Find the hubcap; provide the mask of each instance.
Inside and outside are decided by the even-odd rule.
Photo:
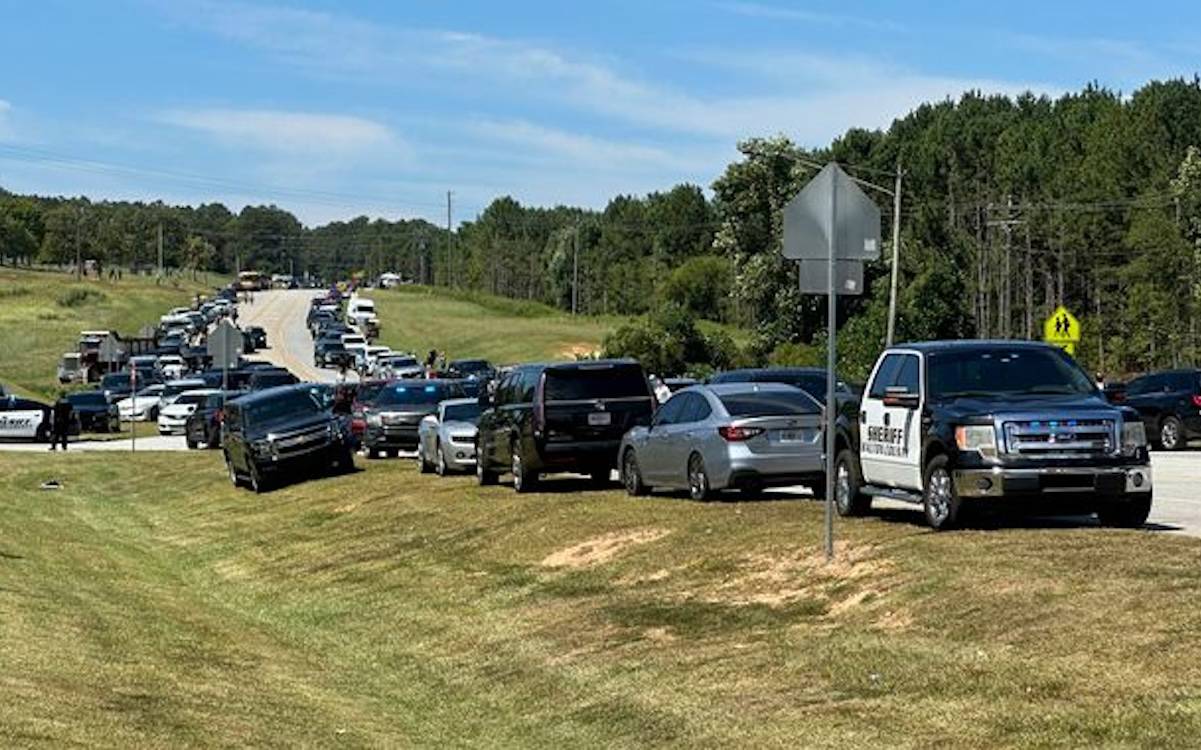
[[[437,450],[437,470],[440,475],[445,473],[447,466],[446,467],[445,456],[440,445]]]
[[[851,492],[850,483],[849,472],[845,464],[840,463],[837,467],[836,473],[835,490],[835,499],[840,509],[845,511],[850,505],[850,496]]]
[[[705,476],[702,463],[698,460],[694,460],[690,466],[689,479],[690,487],[693,497],[698,499],[704,495],[707,485],[707,480]]]
[[[1178,436],[1178,429],[1174,421],[1168,421],[1163,426],[1161,432],[1161,441],[1165,447],[1172,448],[1177,444]]]
[[[632,494],[637,488],[637,468],[635,459],[631,453],[626,459],[624,466],[624,471],[625,485],[627,490]]]
[[[931,473],[929,486],[927,490],[927,501],[931,520],[937,523],[941,523],[949,516],[951,504],[951,482],[950,477],[946,470],[940,468]]]
[[[513,479],[515,487],[520,488],[522,485],[522,470],[520,457],[515,452],[512,457],[512,469]]]

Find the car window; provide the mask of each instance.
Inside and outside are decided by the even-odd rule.
[[[1182,372],[1180,373],[1174,373],[1171,377],[1171,390],[1175,391],[1194,392],[1196,389],[1197,376],[1192,373]]]
[[[600,365],[595,367],[585,366],[560,369],[548,369],[546,373],[545,400],[549,402],[640,397],[648,397],[650,393],[644,374],[639,365]]]
[[[810,396],[799,389],[792,391],[782,389],[766,391],[749,391],[727,394],[722,394],[718,397],[728,414],[733,418],[745,418],[786,415],[819,414],[821,406]]]
[[[660,425],[670,425],[678,423],[681,417],[681,412],[686,405],[690,394],[686,393],[677,393],[668,399],[668,401],[660,408],[655,417],[655,424]]]
[[[1141,377],[1134,380],[1129,383],[1126,388],[1127,396],[1132,396],[1141,395],[1147,391],[1149,378],[1145,377]]]
[[[688,400],[685,405],[680,420],[683,423],[694,423],[702,421],[708,418],[712,413],[712,408],[706,398],[700,394],[695,392],[687,394]]]
[[[898,372],[904,363],[903,359],[904,355],[898,354],[888,354],[879,366],[868,397],[875,399],[880,399],[884,398],[887,388],[893,384]]]
[[[893,385],[895,387],[903,387],[908,393],[920,393],[919,358],[914,355],[903,355],[903,360]]]

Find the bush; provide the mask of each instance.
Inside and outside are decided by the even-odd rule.
[[[718,321],[724,318],[723,312],[730,293],[733,271],[728,261],[720,256],[707,255],[689,259],[673,271],[664,283],[661,292],[663,300],[686,311],[695,317]]]
[[[85,287],[73,287],[61,295],[57,300],[57,304],[62,307],[73,308],[82,306],[91,303],[99,303],[104,302],[107,298],[103,293],[98,290]]]
[[[778,345],[768,356],[768,362],[771,366],[782,367],[804,367],[825,366],[824,352],[819,351],[815,346],[799,342],[795,343],[788,342]]]
[[[604,339],[603,348],[605,357],[628,357],[638,360],[648,372],[665,377],[687,373],[704,374],[741,365],[745,362],[742,353],[729,335],[719,330],[708,335],[701,333],[690,314],[681,308],[673,305],[661,309],[648,318],[623,325]]]

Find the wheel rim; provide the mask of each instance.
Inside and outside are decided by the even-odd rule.
[[[689,485],[691,494],[694,499],[700,499],[704,497],[708,488],[707,478],[705,474],[703,463],[699,458],[694,457],[689,465]]]
[[[633,494],[638,490],[640,482],[638,475],[638,469],[635,457],[631,451],[627,456],[623,464],[623,477],[625,481],[625,486],[628,493]]]
[[[840,510],[846,511],[850,506],[851,487],[850,484],[850,474],[846,464],[840,462],[837,466],[836,470],[835,485],[835,500]]]
[[[931,521],[936,525],[943,523],[950,514],[951,502],[951,478],[945,469],[939,468],[932,472],[929,479],[929,486],[927,490],[927,510]]]
[[[522,467],[520,457],[515,451],[512,455],[512,470],[514,486],[517,489],[521,489],[523,485]]]
[[[436,470],[439,475],[443,475],[446,473],[447,467],[443,450],[440,444],[437,450],[437,459]]]
[[[230,480],[233,485],[237,486],[238,482],[238,478],[235,470],[231,461],[227,458],[226,462]]]
[[[260,479],[258,471],[252,463],[249,473],[249,479],[251,488],[256,492],[260,492]]]
[[[1167,420],[1161,428],[1161,441],[1165,448],[1175,448],[1179,439],[1179,430],[1174,420]]]

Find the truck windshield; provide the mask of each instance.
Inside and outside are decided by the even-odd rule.
[[[444,385],[395,385],[383,389],[376,398],[375,406],[382,407],[406,405],[423,406],[432,406],[449,397],[448,388]]]
[[[445,407],[444,416],[444,420],[448,422],[455,421],[466,422],[474,424],[478,422],[481,412],[478,403],[449,405]]]
[[[249,405],[246,409],[246,420],[248,424],[272,422],[291,417],[302,417],[321,412],[322,407],[309,391],[295,390]]]
[[[931,354],[928,358],[928,390],[931,398],[950,398],[976,396],[1054,394],[1073,395],[1085,395],[1095,392],[1095,385],[1085,373],[1061,352],[1028,348],[996,349],[972,349]]]

